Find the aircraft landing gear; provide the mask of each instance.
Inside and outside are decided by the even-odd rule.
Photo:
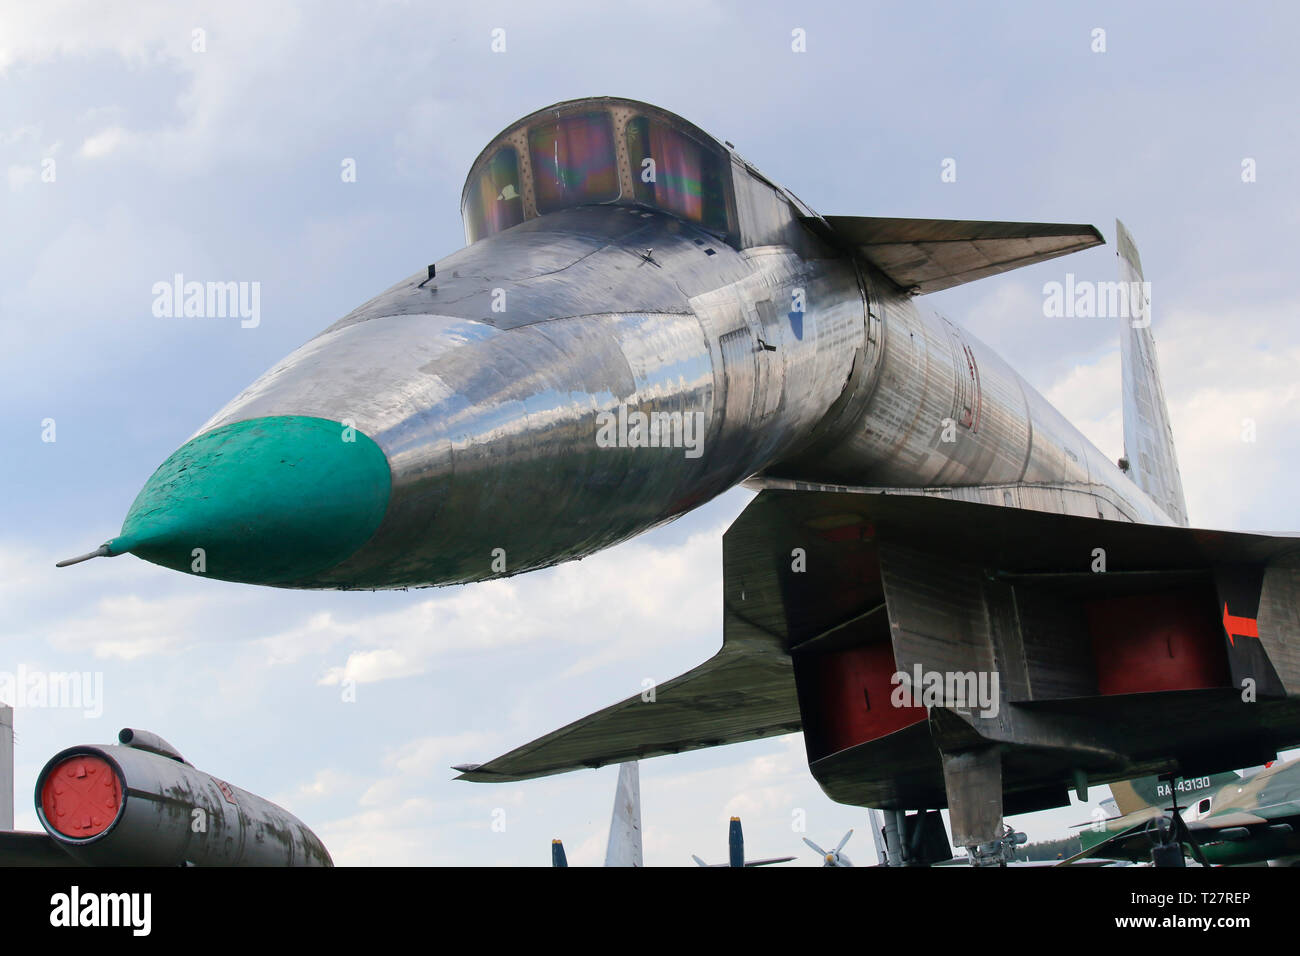
[[[884,825],[879,828],[882,840],[877,843],[877,856],[885,866],[927,866],[949,860],[953,857],[940,811],[919,811],[910,814],[902,810],[884,810]],[[876,826],[873,810],[873,816],[873,828]]]
[[[1146,836],[1151,842],[1151,862],[1153,867],[1185,867],[1185,862],[1182,844],[1178,838],[1177,829],[1169,817],[1161,816],[1148,821]]]
[[[941,754],[948,801],[953,844],[966,848],[972,866],[1004,866],[1012,857],[1015,845],[1014,834],[1003,822],[1002,778],[1000,753],[995,747]]]
[[[1178,774],[1161,775],[1161,780],[1168,782],[1171,796],[1171,806],[1169,814],[1151,819],[1146,826],[1146,834],[1151,843],[1151,861],[1153,867],[1185,867],[1184,846],[1201,866],[1209,866],[1208,861],[1196,840],[1192,836],[1181,815],[1178,803]]]
[[[970,860],[970,865],[974,867],[993,866],[1005,866],[1014,860],[1015,848],[1027,842],[1027,834],[1016,831],[1011,827],[1004,825],[1003,835],[998,839],[987,843],[966,847]]]

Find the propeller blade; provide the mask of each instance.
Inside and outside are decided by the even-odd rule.
[[[850,829],[841,840],[835,850],[836,853],[842,850],[853,834],[854,830]]]
[[[828,855],[826,851],[808,838],[804,836],[803,841],[804,842],[819,855],[824,857]]]
[[[743,831],[739,817],[732,817],[729,826],[729,866],[734,867],[745,867]]]

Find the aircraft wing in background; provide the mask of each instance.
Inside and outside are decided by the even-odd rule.
[[[62,850],[50,836],[43,832],[3,831],[0,835],[0,867],[66,867],[83,865]]]

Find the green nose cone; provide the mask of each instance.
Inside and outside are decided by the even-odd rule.
[[[336,421],[302,416],[273,416],[232,423],[199,435],[176,451],[155,472],[138,495],[123,524],[121,535],[107,543],[110,555],[129,552],[160,566],[230,581],[264,584],[311,584],[311,576],[345,561],[372,536],[385,515],[392,480],[386,456],[371,438]]]

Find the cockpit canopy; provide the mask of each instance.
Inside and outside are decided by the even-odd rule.
[[[462,195],[462,212],[468,244],[533,218],[573,206],[597,203],[635,203],[657,208],[719,234],[735,234],[735,216],[731,185],[731,160],[728,151],[709,135],[669,112],[631,100],[603,97],[564,102],[534,113],[507,128],[481,153],[472,166]]]

